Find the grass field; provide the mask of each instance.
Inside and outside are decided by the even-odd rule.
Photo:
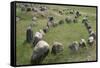
[[[63,6],[49,5],[45,5],[49,7],[47,14],[46,12],[45,14],[49,16],[54,16],[56,22],[60,21],[58,20],[63,20],[67,17],[65,16],[70,16],[70,14],[65,14],[61,15],[56,11],[52,10],[55,9],[61,10],[64,9],[71,9],[75,8],[76,10],[78,9],[82,15],[83,16],[80,16],[78,20],[79,20],[78,23],[74,23],[68,24],[64,21],[64,24],[60,25],[57,25],[59,26],[52,28],[54,27],[50,28],[50,31],[45,35],[43,39],[50,45],[50,49],[52,46],[53,42],[57,41],[62,43],[64,47],[64,51],[56,55],[53,55],[49,52],[48,56],[45,58],[41,64],[55,63],[70,62],[88,61],[95,61],[96,59],[96,45],[95,47],[96,43],[94,46],[90,47],[89,47],[87,43],[88,48],[87,49],[85,48],[81,48],[78,52],[74,53],[71,52],[68,47],[70,43],[72,43],[74,41],[79,41],[83,38],[87,40],[89,35],[87,30],[85,26],[82,23],[82,18],[86,15],[88,15],[89,20],[94,31],[96,31],[96,8],[94,7],[81,7],[67,6]],[[30,64],[30,61],[33,50],[32,45],[31,43],[25,43],[26,37],[26,30],[28,26],[32,23],[32,16],[34,15],[39,16],[39,14],[36,14],[31,11],[29,12],[23,13],[19,7],[17,7],[16,11],[16,15],[21,17],[21,20],[17,22],[16,23],[16,64],[19,65],[26,65]],[[43,29],[43,27],[45,27],[47,23],[47,19],[46,17],[42,18],[44,17],[39,17],[37,20],[37,25],[33,27],[32,28],[34,34],[37,31],[39,31],[39,29]],[[65,13],[67,12],[66,10]]]

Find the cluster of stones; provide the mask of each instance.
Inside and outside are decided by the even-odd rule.
[[[88,43],[91,47],[93,45],[96,39],[96,34],[93,30],[92,27],[89,22],[87,18],[87,16],[85,17],[84,18],[82,22],[82,24],[83,22],[89,34],[88,41]]]
[[[33,37],[33,33],[32,28],[35,24],[36,26],[37,21],[36,23],[37,17],[33,16],[32,19],[32,24],[27,28],[26,33],[26,41],[30,43],[32,43],[32,44],[34,48],[31,59],[31,63],[33,64],[37,64],[42,62],[43,60],[48,54],[50,50],[50,48],[49,44],[45,41],[44,42],[43,38],[48,31],[49,31],[51,27],[56,27],[60,24],[64,24],[64,21],[68,23],[73,23],[71,22],[76,23],[78,22],[79,15],[80,17],[81,15],[79,11],[76,11],[75,13],[74,9],[73,11],[70,11],[70,15],[71,14],[75,15],[72,17],[68,16],[64,19],[66,20],[60,20],[59,22],[55,22],[54,19],[54,17],[50,16],[48,17],[48,21],[46,27],[35,33]],[[88,44],[92,46],[96,38],[96,35],[92,29],[92,28],[89,24],[87,17],[84,17],[82,21],[87,29],[89,33]],[[78,51],[79,49],[80,48],[87,47],[87,41],[86,43],[85,39],[81,39],[80,42],[74,41],[69,45],[70,50],[74,52]],[[33,12],[46,11],[47,9],[47,7],[45,6],[40,6],[38,10],[36,7],[31,8],[33,7],[29,7],[33,5],[28,4],[30,5],[26,4],[24,4],[19,7],[21,7],[21,11],[28,11],[26,12],[33,11]],[[64,48],[62,43],[58,42],[54,42],[51,49],[51,53],[55,55],[63,51]],[[63,15],[63,12],[61,11],[59,11],[59,14]],[[17,19],[18,22],[20,19],[20,17],[16,17]],[[63,11],[65,11],[64,9]]]
[[[27,42],[32,43],[34,48],[33,53],[31,60],[32,64],[36,64],[42,62],[43,58],[46,57],[46,56],[50,50],[50,48],[49,44],[45,41],[43,39],[44,35],[49,31],[51,27],[55,27],[58,25],[55,25],[54,20],[54,18],[52,17],[48,17],[48,21],[46,27],[42,29],[39,29],[41,30],[37,32],[33,35],[35,36],[33,36],[32,26],[29,26],[26,31],[26,38]],[[59,42],[54,42],[51,49],[51,53],[55,55],[63,51],[64,47],[63,49],[63,44]],[[65,23],[61,21],[60,20],[59,24]],[[33,18],[32,19],[33,21]]]
[[[89,46],[93,46],[96,39],[96,34],[93,30],[88,20],[88,18],[89,17],[85,16],[82,21],[82,22],[86,28],[89,34],[88,40],[86,42],[85,39],[81,39],[81,41],[79,42],[75,41],[68,47],[74,52],[75,52],[79,50],[81,48],[86,47],[87,49],[87,43]]]
[[[45,41],[43,40],[43,36],[49,31],[51,27],[57,27],[58,24],[64,24],[64,22],[65,21],[61,20],[57,23],[55,23],[54,18],[55,17],[50,16],[49,18],[48,16],[48,21],[46,27],[42,29],[39,30],[41,31],[36,32],[34,36],[34,37],[30,35],[32,35],[33,34],[32,29],[28,30],[30,29],[28,27],[27,32],[29,31],[32,33],[30,34],[30,32],[28,36],[27,34],[27,38],[30,38],[30,41],[31,40],[34,47],[33,54],[31,60],[32,64],[36,64],[42,62],[42,61],[46,56],[50,50],[49,44]],[[58,42],[54,42],[51,49],[51,53],[55,55],[63,51],[64,48],[62,43]],[[33,20],[37,18],[32,18],[32,21],[36,21],[37,20]],[[81,44],[85,44],[83,42],[83,39]],[[65,20],[68,24],[69,22],[66,21],[66,18]],[[33,27],[29,26],[30,27],[32,28]],[[32,37],[34,38],[32,38],[30,37]]]

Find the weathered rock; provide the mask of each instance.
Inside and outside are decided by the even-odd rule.
[[[34,64],[38,64],[42,62],[48,54],[49,50],[49,44],[46,42],[42,40],[37,43],[37,44],[34,48],[31,59],[31,63]]]
[[[80,12],[78,11],[76,11],[76,15],[77,17],[81,16]]]
[[[28,42],[32,42],[33,38],[33,32],[31,26],[29,26],[26,31],[26,41]]]
[[[54,19],[54,17],[50,16],[49,18],[48,16],[48,21],[53,21]]]
[[[56,54],[62,52],[64,48],[62,44],[63,43],[55,42],[54,43],[52,47],[52,52],[50,53]]]
[[[32,21],[36,21],[37,19],[37,17],[33,16],[32,19]]]
[[[53,26],[53,21],[48,21],[47,24],[48,29],[49,28]]]
[[[86,43],[85,39],[81,39],[81,41],[79,43],[79,47],[87,47],[86,44]]]
[[[88,24],[86,28],[89,29],[93,28],[91,26],[91,25]]]
[[[59,23],[60,24],[64,24],[64,20],[60,20]]]
[[[89,35],[89,36],[93,36],[94,40],[96,39],[96,33],[93,31],[91,31]]]
[[[90,36],[88,39],[88,44],[91,46],[93,46],[94,42],[94,40],[93,36]]]
[[[45,6],[40,6],[40,11],[46,11],[47,9],[47,7]]]
[[[40,32],[36,32],[34,36],[33,42],[33,46],[37,46],[36,45],[40,40],[42,40],[43,36]]]
[[[77,41],[74,41],[69,47],[72,52],[75,52],[79,50],[79,45]]]
[[[55,27],[59,24],[57,22],[53,22],[52,26]]]
[[[67,23],[71,23],[73,21],[71,19],[67,17],[65,20]]]
[[[93,31],[92,28],[89,28],[88,31],[89,34]]]
[[[48,16],[48,20],[47,25],[49,29],[51,27],[54,26],[54,22],[55,24],[54,19],[51,15],[49,18]]]
[[[46,33],[50,30],[48,29],[50,28],[46,27],[44,28],[43,29],[44,33]]]
[[[88,20],[87,16],[85,16],[82,21],[82,23],[88,22]]]

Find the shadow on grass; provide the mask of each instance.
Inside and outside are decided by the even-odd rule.
[[[33,47],[32,42],[28,42],[25,40],[22,45],[24,45],[24,46],[28,44],[29,45],[30,45],[32,49]]]

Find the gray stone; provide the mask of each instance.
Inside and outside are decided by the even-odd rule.
[[[49,44],[46,42],[42,40],[37,43],[37,44],[34,48],[31,59],[31,63],[34,64],[38,64],[42,62],[48,54],[49,50]]]
[[[43,39],[43,35],[39,32],[36,32],[33,39],[33,46],[37,46],[36,45],[39,41]]]
[[[82,23],[88,22],[88,20],[87,16],[85,16],[82,21]]]
[[[67,23],[71,23],[73,21],[71,19],[67,17],[65,20]]]
[[[54,43],[52,47],[52,52],[50,53],[56,54],[62,52],[64,48],[62,44],[63,43],[55,42]]]
[[[50,30],[48,29],[50,28],[46,27],[44,28],[43,29],[44,33],[46,33]]]
[[[74,41],[69,47],[72,52],[75,52],[79,50],[79,45],[77,41]]]
[[[64,20],[60,20],[59,23],[60,24],[64,24]]]
[[[92,36],[91,35],[88,39],[88,44],[91,46],[93,46],[94,42],[94,37]]]
[[[85,39],[81,39],[81,41],[79,43],[79,47],[83,47],[81,48],[86,47],[87,47],[86,44],[86,43]]]
[[[31,26],[29,26],[26,31],[26,41],[28,42],[32,42],[33,38],[33,32]]]

